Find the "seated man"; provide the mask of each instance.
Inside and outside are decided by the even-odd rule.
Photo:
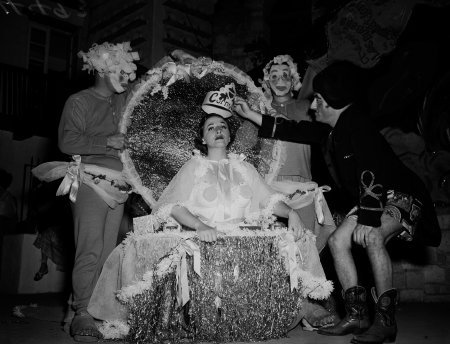
[[[352,343],[382,343],[395,340],[397,332],[395,313],[398,296],[397,290],[393,288],[391,259],[386,249],[386,242],[397,236],[408,241],[413,241],[432,246],[439,246],[441,235],[431,199],[424,185],[416,175],[402,164],[384,139],[365,115],[365,111],[357,105],[359,89],[357,68],[348,62],[335,62],[317,75],[313,81],[315,99],[312,106],[316,111],[317,122],[296,121],[262,115],[250,109],[244,100],[240,99],[235,101],[235,109],[242,116],[251,120],[261,126],[259,132],[260,136],[305,143],[321,142],[324,146],[325,159],[332,175],[345,193],[353,200],[355,206],[349,213],[345,220],[330,237],[329,243],[338,277],[344,291],[346,316],[335,326],[318,331],[325,335],[344,335],[350,333],[362,333],[354,337]],[[370,324],[366,302],[366,291],[359,283],[354,260],[351,251],[352,244],[360,245],[366,249],[374,276],[375,284],[372,295],[376,304],[376,312],[373,324]]]

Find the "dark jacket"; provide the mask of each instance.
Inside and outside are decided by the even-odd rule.
[[[417,230],[416,234],[420,240],[425,240],[428,245],[437,246],[440,242],[441,234],[430,196],[421,180],[413,172],[403,165],[386,141],[371,122],[357,107],[352,105],[341,114],[334,128],[322,123],[301,121],[297,122],[268,116],[264,116],[259,132],[259,136],[303,143],[321,143],[330,172],[339,187],[348,194],[354,204],[359,206],[358,217],[358,223],[376,227],[380,226],[380,220],[386,201],[386,194],[388,190],[393,190],[407,194],[417,198],[423,205],[423,221],[427,221],[426,226],[427,234],[423,233],[423,228]]]

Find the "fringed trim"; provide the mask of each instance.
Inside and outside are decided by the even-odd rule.
[[[265,208],[258,212],[254,212],[246,215],[244,221],[246,224],[253,225],[257,225],[261,226],[261,230],[265,231],[269,229],[271,225],[275,222],[276,217],[272,214],[275,206],[278,202],[286,200],[286,196],[282,194],[277,193],[272,195],[269,199],[268,203]]]
[[[306,298],[307,297],[318,300],[323,300],[328,298],[333,290],[334,289],[333,282],[328,280],[324,277],[315,277],[308,271],[302,270],[297,264],[299,280],[301,284],[301,288],[302,296]],[[303,243],[307,243],[315,249],[316,236],[308,229],[303,229],[301,233],[301,237],[297,240]],[[301,254],[300,249],[299,252]]]
[[[326,280],[326,278],[321,278],[315,277],[309,272],[299,269],[299,279],[301,283],[301,291],[304,298],[308,297],[312,299],[321,300],[327,299],[330,295],[334,288],[332,281]]]
[[[143,275],[142,280],[123,288],[117,292],[116,296],[119,301],[124,304],[128,304],[136,296],[141,294],[152,287],[154,278],[160,278],[179,266],[183,255],[187,253],[192,254],[187,251],[186,246],[183,241],[166,257],[157,264],[153,270],[147,272]],[[333,283],[323,278],[315,277],[309,272],[303,270],[297,265],[294,271],[301,285],[301,290],[303,297],[307,297],[320,300],[328,298],[333,288]],[[291,232],[286,228],[278,228],[268,231],[257,231],[241,228],[235,225],[235,230],[228,231],[219,235],[234,236],[238,235],[243,237],[248,236],[268,236],[279,237]],[[310,231],[306,231],[300,240],[306,240],[315,241],[315,237]],[[176,235],[187,240],[196,234],[192,232],[183,232]],[[159,232],[146,235],[159,235]],[[167,233],[160,233],[162,235],[167,235]]]
[[[149,90],[154,89],[157,84],[162,80],[162,69],[157,69],[152,70],[147,73],[146,80],[139,83],[134,87],[132,92],[127,96],[127,105],[125,109],[119,125],[119,129],[120,133],[125,134],[127,133],[127,129],[131,121],[131,116],[134,108],[140,104],[144,96]],[[152,209],[155,206],[156,202],[152,191],[144,186],[140,177],[136,170],[127,150],[125,150],[119,154],[123,165],[123,172],[128,183],[132,186],[134,191],[140,194],[146,202]]]
[[[186,207],[189,211],[190,210],[186,202],[176,202],[172,203],[169,203],[164,205],[158,209],[154,216],[155,216],[156,222],[160,225],[164,223],[178,223],[171,215],[173,207],[178,206],[182,207]]]
[[[302,228],[301,231],[301,233],[299,233],[300,237],[297,241],[301,241],[303,243],[309,242],[315,245],[316,241],[316,235],[310,230],[306,228]]]
[[[157,212],[156,212],[154,216],[157,218],[158,222],[165,222],[171,217],[171,213],[174,206],[179,205],[181,205],[181,203],[168,203],[159,208]]]
[[[142,196],[145,202],[153,209],[156,203],[156,201],[151,190],[143,185],[142,181],[138,173],[135,168],[131,158],[127,150],[122,151],[124,152],[119,153],[121,160],[123,164],[123,174],[127,182],[132,186],[134,191]]]
[[[269,170],[265,177],[266,182],[270,185],[275,180],[278,175],[281,168],[285,161],[286,157],[286,144],[280,140],[276,140],[273,144],[272,155],[272,159],[269,165]]]
[[[232,224],[222,224],[217,226],[218,236],[228,236],[251,237],[275,237],[283,235],[291,232],[285,227],[279,227],[268,230],[262,231],[264,230],[258,230],[250,229],[245,227],[246,225],[251,226],[253,225],[249,224],[242,224],[238,225]]]
[[[123,322],[123,321],[116,320],[114,321],[104,321],[99,327],[98,325],[98,329],[102,334],[104,338],[105,339],[121,339],[125,338],[128,334],[130,329],[129,325]]]
[[[168,256],[164,258],[156,265],[152,271],[147,271],[144,275],[142,280],[134,284],[121,289],[116,295],[117,299],[124,304],[130,303],[135,296],[141,294],[152,287],[154,278],[160,278],[166,275],[170,272],[176,269],[177,273],[177,281],[178,299],[182,306],[189,300],[189,284],[187,275],[186,256],[187,254],[194,257],[194,270],[199,276],[201,272],[200,265],[200,253],[198,245],[187,239],[180,243]]]
[[[149,271],[144,274],[142,282],[141,280],[132,285],[123,288],[116,293],[116,297],[121,303],[125,304],[129,303],[131,299],[137,295],[141,294],[145,291],[150,289],[153,283],[153,275],[154,277],[153,271]]]
[[[280,193],[276,193],[272,195],[271,196],[265,208],[261,210],[261,213],[266,216],[272,215],[274,212],[275,205],[280,202],[285,202],[287,198],[286,197],[286,196]]]

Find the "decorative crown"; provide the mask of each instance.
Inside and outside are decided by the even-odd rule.
[[[207,93],[202,105],[202,109],[208,114],[215,113],[225,118],[232,116],[232,109],[234,98],[236,94],[235,87],[234,83],[223,86],[219,91],[211,91]]]

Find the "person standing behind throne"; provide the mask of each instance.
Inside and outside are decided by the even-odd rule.
[[[75,253],[72,275],[72,293],[71,308],[66,315],[65,329],[70,322],[70,334],[77,342],[96,342],[103,337],[98,330],[92,316],[87,310],[88,304],[105,260],[115,247],[124,209],[124,204],[127,199],[130,188],[122,174],[123,166],[118,153],[126,147],[126,139],[119,131],[118,126],[127,95],[127,83],[135,79],[137,67],[132,61],[140,59],[137,52],[132,52],[129,42],[114,44],[105,42],[101,44],[93,44],[88,52],[79,51],[78,55],[84,62],[83,69],[95,74],[95,85],[70,96],[65,103],[58,130],[58,146],[61,152],[73,158],[71,162],[50,162],[42,164],[33,169],[34,176],[43,181],[49,182],[64,177],[55,195],[69,194],[73,217]]]
[[[294,98],[293,91],[298,91],[302,85],[300,79],[297,69],[297,65],[290,55],[278,55],[268,62],[263,71],[265,79],[261,80],[265,95],[271,100],[271,106],[276,112],[275,116],[297,121],[311,121],[308,111],[310,106],[309,100],[305,99],[298,99]],[[292,182],[297,183],[307,183],[312,181],[311,166],[311,145],[292,142],[270,141],[263,141],[262,152],[266,151],[271,157],[279,146],[280,150],[279,157],[273,168],[275,175],[273,179],[276,182],[272,186],[276,188],[284,184],[288,185]],[[314,202],[309,205],[296,210],[307,228],[311,230],[316,236],[316,246],[319,252],[325,247],[328,238],[335,228],[333,221],[329,219],[323,225],[318,223],[314,206]]]

